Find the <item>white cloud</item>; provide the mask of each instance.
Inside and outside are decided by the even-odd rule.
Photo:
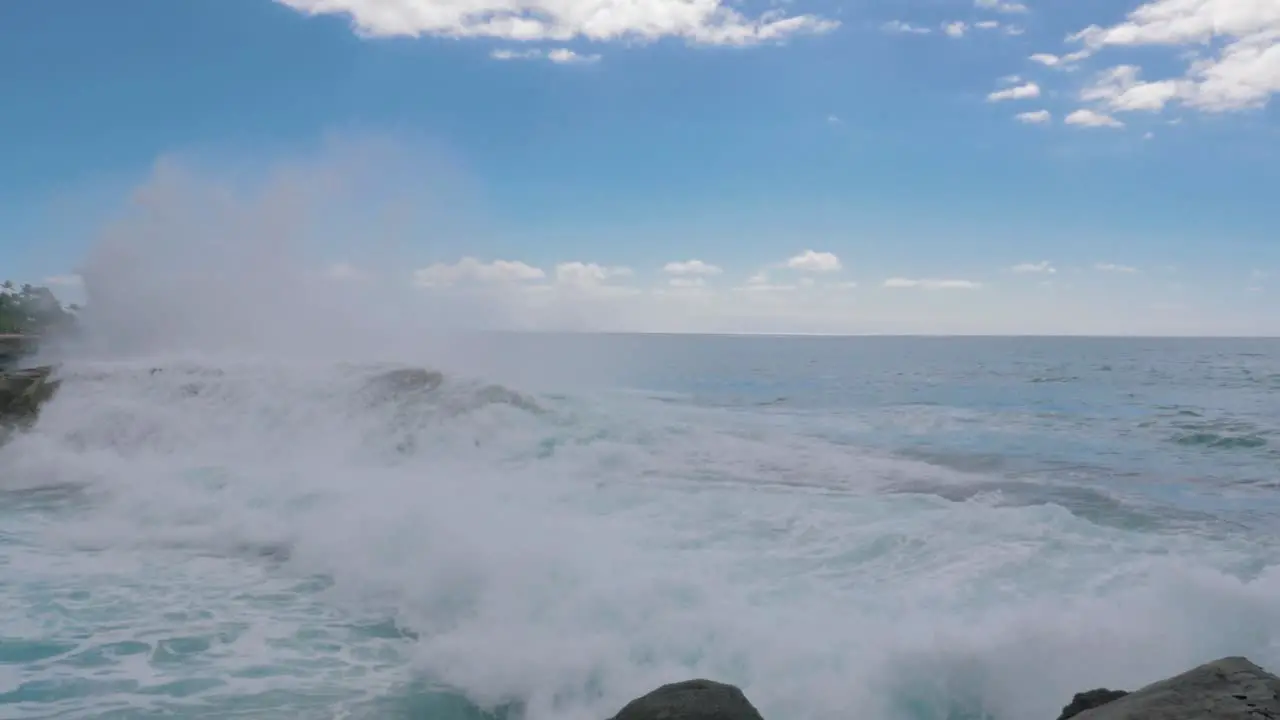
[[[887,22],[881,26],[882,31],[889,33],[904,34],[917,34],[922,35],[931,34],[932,30],[925,27],[916,26],[900,20],[895,20]]]
[[[720,0],[537,0],[516,4],[499,0],[275,0],[308,15],[348,15],[357,33],[369,37],[432,36],[463,38],[494,38],[522,41],[566,41],[571,40],[652,42],[664,38],[682,38],[699,45],[751,45],[782,40],[796,35],[822,33],[835,29],[840,23],[813,14],[787,15],[777,8],[752,18]]]
[[[601,60],[601,55],[597,54],[582,55],[566,48],[555,48],[550,50],[536,49],[521,50],[497,49],[491,51],[490,57],[499,60],[546,60],[556,64],[589,64]]]
[[[611,279],[631,275],[632,271],[625,267],[612,267],[604,266],[594,263],[585,263],[578,261],[558,263],[555,268],[555,279],[558,284],[581,287],[599,285]]]
[[[500,49],[495,49],[490,52],[490,57],[499,60],[536,59],[544,57],[543,51],[539,49],[522,50]]]
[[[843,124],[842,120],[838,116],[834,114],[829,114],[826,119],[827,123],[831,125],[839,125]]]
[[[947,290],[951,289],[972,290],[981,288],[983,283],[960,279],[914,279],[898,277],[886,279],[883,283],[883,287],[897,289],[916,288],[930,290]]]
[[[668,280],[668,284],[672,287],[679,288],[700,288],[706,286],[706,280],[702,277],[697,276],[693,277],[673,277]]]
[[[704,276],[719,275],[723,272],[722,268],[697,259],[669,262],[663,268],[664,273],[675,276]]]
[[[551,62],[560,64],[592,63],[599,60],[601,56],[598,54],[580,55],[571,50],[564,48],[557,48],[548,52],[547,57]]]
[[[991,10],[1004,13],[1024,13],[1028,12],[1027,6],[1018,2],[1012,2],[1008,0],[975,0],[975,6],[979,8]]]
[[[834,272],[842,269],[842,263],[836,255],[828,252],[819,252],[812,250],[807,250],[787,260],[786,267],[806,272]]]
[[[1058,271],[1049,261],[1045,261],[1021,263],[1012,267],[1011,271],[1015,273],[1032,273],[1053,274]]]
[[[783,253],[748,290],[670,286],[658,262],[656,283],[630,280],[606,257],[576,258],[558,273],[563,279],[607,280],[585,288],[554,282],[553,262],[531,256],[477,255],[457,246],[447,262],[412,273],[401,244],[404,235],[427,236],[441,227],[434,211],[416,220],[393,212],[401,199],[415,204],[447,202],[457,196],[432,197],[432,189],[456,179],[402,145],[340,144],[314,159],[289,158],[238,193],[238,175],[192,173],[180,165],[159,163],[151,179],[132,191],[124,218],[102,228],[100,244],[73,267],[82,272],[95,331],[124,342],[120,350],[239,349],[269,352],[328,351],[335,331],[373,356],[409,357],[424,349],[447,349],[427,339],[434,331],[491,329],[704,332],[928,333],[1277,334],[1280,320],[1271,306],[1230,290],[1260,283],[1245,281],[1249,269],[1272,269],[1256,262],[1223,279],[1186,270],[1188,312],[1156,317],[1145,310],[1151,302],[1169,298],[1163,283],[1136,282],[1144,275],[1103,275],[1087,267],[1093,281],[1074,289],[1063,282],[1047,293],[1035,281],[1068,274],[1019,276],[998,292],[975,290],[880,289],[886,273],[875,277],[871,292],[840,288],[844,273],[812,274],[789,270]],[[361,227],[338,247],[326,242],[308,249],[281,236],[280,227]],[[338,259],[395,282],[336,283],[321,276]],[[965,277],[915,266],[902,269],[905,278]],[[779,283],[810,277],[812,288],[793,284],[766,291],[771,276]],[[907,282],[908,287],[957,287],[971,283]],[[445,282],[417,292],[411,281]],[[386,196],[397,202],[370,207],[369,202]],[[391,223],[368,222],[385,211]],[[822,241],[802,239],[797,251]],[[1243,301],[1234,307],[1223,304],[1233,295]],[[484,359],[457,355],[449,362]],[[168,242],[177,234],[191,242]]]
[[[987,30],[1000,28],[1000,22],[994,20],[978,21],[974,25],[975,28]]]
[[[1083,44],[1082,53],[1097,53],[1109,47],[1162,46],[1173,48],[1188,46],[1195,50],[1183,76],[1146,83],[1137,81],[1137,72],[1131,72],[1128,84],[1110,100],[1115,110],[1156,110],[1173,100],[1209,112],[1227,112],[1259,107],[1280,91],[1280,3],[1273,0],[1152,0],[1133,10],[1124,21],[1109,27],[1091,25],[1069,38]],[[1204,57],[1197,50],[1218,47],[1216,56]]]
[[[449,286],[463,282],[514,282],[544,279],[546,275],[544,271],[520,261],[495,260],[488,263],[482,262],[468,255],[454,264],[436,263],[414,272],[414,283],[423,287],[434,287]]]
[[[1116,128],[1123,127],[1125,124],[1108,115],[1099,113],[1089,109],[1080,109],[1066,116],[1064,120],[1065,124],[1087,127],[1107,127]]]
[[[1111,109],[1117,111],[1158,111],[1163,109],[1166,104],[1178,96],[1183,85],[1182,81],[1168,80],[1148,83],[1139,81],[1142,68],[1132,65],[1119,65],[1099,73],[1093,84],[1081,91],[1081,99],[1087,102],[1101,102]]]
[[[960,21],[953,21],[955,22],[944,23],[942,27],[944,33],[953,38],[962,38],[966,33],[968,28],[967,23]]]
[[[1103,272],[1107,272],[1127,274],[1131,274],[1139,272],[1136,267],[1104,262],[1100,262],[1094,265],[1096,270]]]
[[[1079,51],[1060,55],[1042,52],[1031,55],[1028,59],[1034,62],[1045,66],[1062,70],[1073,70],[1078,62],[1088,57],[1091,53],[1086,50]]]
[[[1039,85],[1033,82],[1028,82],[1023,84],[990,93],[987,97],[988,102],[998,102],[1008,100],[1027,99],[1040,97],[1041,91]]]
[[[1042,109],[1042,110],[1025,112],[1016,114],[1015,119],[1022,123],[1031,124],[1046,124],[1052,122],[1052,115],[1050,111]]]

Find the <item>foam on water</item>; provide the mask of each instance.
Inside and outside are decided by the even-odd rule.
[[[586,394],[531,398],[538,406],[514,404],[465,376],[447,375],[439,388],[378,393],[385,366],[254,362],[164,365],[121,361],[65,364],[64,384],[33,430],[2,449],[0,699],[6,717],[136,717],[165,712],[212,717],[449,717],[520,713],[531,720],[607,718],[629,699],[665,681],[703,675],[740,683],[767,717],[900,719],[1049,717],[1077,691],[1097,685],[1132,686],[1221,654],[1248,654],[1261,663],[1280,662],[1280,573],[1271,568],[1275,545],[1215,526],[1096,523],[1053,502],[1006,503],[998,490],[954,495],[936,489],[981,486],[992,478],[813,438],[766,414],[684,407],[633,396]]]

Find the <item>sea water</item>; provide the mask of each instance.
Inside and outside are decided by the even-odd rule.
[[[735,683],[772,720],[1029,720],[1054,717],[1074,692],[1098,686],[1131,688],[1229,653],[1280,668],[1280,342],[1258,340],[947,339],[499,335],[430,363],[231,357],[66,358],[57,370],[63,385],[32,428],[0,448],[0,718],[367,718],[605,720],[630,699],[668,681],[701,676]],[[394,371],[426,364],[443,378]]]

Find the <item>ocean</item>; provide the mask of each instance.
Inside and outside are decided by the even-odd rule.
[[[1029,720],[1054,718],[1073,693],[1099,686],[1132,688],[1227,654],[1280,668],[1280,340],[751,337],[515,334],[470,337],[396,362],[246,356],[63,358],[62,386],[34,426],[0,450],[0,718],[422,718],[428,720],[606,720],[630,699],[668,681],[700,676],[739,684],[768,720]]]

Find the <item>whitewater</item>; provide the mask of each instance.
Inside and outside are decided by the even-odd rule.
[[[1275,433],[1280,426],[1280,345],[1273,341],[667,337],[515,335],[491,336],[439,363],[220,355],[67,356],[57,366],[62,385],[35,425],[0,449],[0,716],[11,718],[243,717],[605,720],[631,699],[667,681],[703,676],[739,684],[767,718],[915,720],[1053,718],[1074,692],[1101,685],[1132,688],[1221,655],[1244,654],[1264,665],[1280,666],[1280,581]],[[560,367],[553,382],[518,369]]]

